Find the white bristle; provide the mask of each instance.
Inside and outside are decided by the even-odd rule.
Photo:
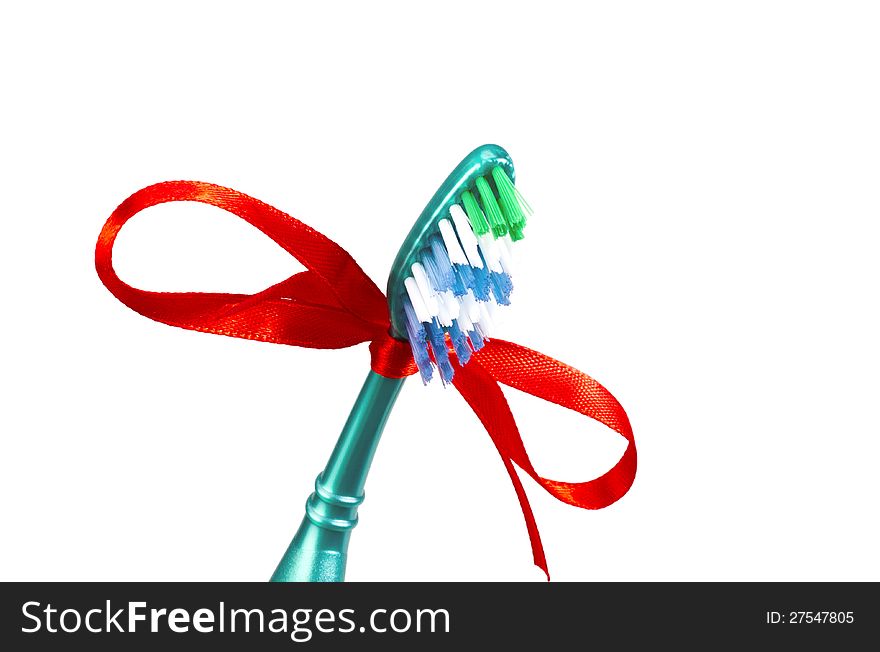
[[[462,307],[457,320],[460,329],[466,333],[473,330],[473,325],[471,321],[468,316],[468,311]]]
[[[498,239],[498,247],[500,254],[500,260],[503,270],[508,276],[512,276],[512,241],[509,235],[506,235]]]
[[[413,277],[409,277],[404,280],[404,285],[417,318],[421,322],[431,322],[431,315],[418,288],[416,281]]]
[[[438,295],[438,310],[437,319],[441,326],[448,327],[452,325],[452,319],[442,295]]]
[[[500,307],[494,300],[491,300],[483,303],[490,317],[494,323],[497,317]]]
[[[467,257],[461,247],[452,224],[448,219],[443,219],[438,222],[438,226],[451,262],[454,264],[465,265],[469,264]]]
[[[487,233],[479,237],[479,245],[489,269],[494,272],[499,273],[503,272],[503,268],[501,264],[501,256],[500,249],[502,245],[497,244],[491,233]]]
[[[513,247],[513,240],[509,234],[506,234],[499,239],[499,243],[503,244],[508,253],[512,255]]]
[[[494,332],[494,322],[486,305],[493,302],[479,302],[480,318],[479,323],[483,332],[489,335]]]
[[[438,316],[439,312],[439,301],[437,296],[432,288],[425,271],[421,263],[415,262],[411,268],[414,279],[420,292],[426,306],[431,316]]]
[[[445,304],[446,309],[452,319],[455,319],[459,317],[461,307],[458,300],[451,291],[448,290],[443,292],[441,296]]]
[[[483,264],[479,254],[478,242],[470,226],[469,220],[462,207],[457,204],[453,204],[450,208],[450,214],[467,258],[470,265],[477,268],[483,268]]]
[[[466,310],[468,317],[471,322],[475,322],[479,320],[480,312],[478,302],[472,290],[468,289],[467,293],[461,298],[462,307]]]

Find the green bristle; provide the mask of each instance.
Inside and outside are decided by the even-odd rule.
[[[483,177],[477,177],[475,183],[480,196],[483,208],[492,230],[493,236],[497,238],[507,234],[508,228],[495,197],[487,180]]]
[[[462,201],[465,212],[476,235],[481,236],[489,232],[489,225],[476,199],[471,192],[466,190],[462,194]]]
[[[492,171],[492,175],[496,185],[500,202],[500,206],[513,240],[518,240],[522,238],[522,230],[526,222],[526,218],[521,208],[515,192],[515,188],[503,168],[499,167],[495,167]]]
[[[513,189],[516,197],[519,202],[521,210],[526,218],[532,216],[533,210],[517,188],[513,185]]]
[[[509,229],[511,240],[515,242],[520,240],[524,238],[523,227],[522,223],[515,225],[510,225]]]

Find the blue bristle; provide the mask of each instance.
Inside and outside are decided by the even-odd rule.
[[[476,286],[476,279],[474,278],[473,269],[468,265],[454,265],[454,269],[457,281],[466,289],[470,289],[474,290]]]
[[[471,268],[475,281],[473,290],[476,298],[480,301],[488,301],[490,298],[490,284],[488,271],[485,266],[482,268]]]
[[[441,379],[446,383],[451,382],[454,374],[453,368],[449,359],[445,338],[445,334],[442,328],[437,324],[436,321],[425,324],[425,328],[427,332],[434,358],[440,372]]]
[[[414,358],[418,367],[423,384],[427,384],[433,378],[433,370],[426,342],[415,342],[410,339],[410,343]]]
[[[418,319],[409,297],[404,295],[402,303],[404,311],[406,329],[411,340],[415,340],[424,342],[426,338],[425,332],[422,324]]]
[[[420,261],[424,268],[429,281],[436,292],[442,292],[447,289],[438,266],[431,251],[427,249],[421,250]]]
[[[430,238],[429,243],[434,260],[437,266],[440,277],[445,289],[453,289],[455,281],[455,275],[445,246],[441,237],[436,234]]]
[[[512,281],[507,273],[490,272],[490,280],[492,284],[493,293],[498,304],[503,305],[510,305],[510,295],[513,288]]]
[[[454,271],[453,276],[452,292],[457,298],[466,294],[467,289],[461,278],[460,274]],[[456,265],[455,267],[461,267]]]
[[[453,320],[453,324],[449,329],[450,338],[458,360],[459,365],[462,366],[470,360],[471,355],[471,351],[468,345],[466,336],[460,327],[457,320]]]
[[[423,383],[427,384],[432,378],[433,374],[433,370],[427,346],[425,329],[422,323],[418,321],[408,296],[403,299],[403,305],[405,316],[405,324],[409,341],[415,361],[419,369]]]
[[[484,341],[481,335],[476,328],[468,332],[468,336],[471,342],[474,352],[478,351],[484,347]]]

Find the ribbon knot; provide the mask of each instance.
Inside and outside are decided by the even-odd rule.
[[[95,257],[97,274],[112,294],[128,307],[156,321],[191,330],[288,345],[332,349],[370,342],[371,369],[386,377],[401,378],[418,372],[409,345],[389,336],[390,320],[385,296],[348,253],[329,238],[275,208],[235,190],[203,182],[175,181],[154,184],[131,195],[110,215],[98,238]],[[519,467],[558,500],[583,508],[596,509],[611,505],[628,491],[634,480],[637,462],[634,436],[624,409],[604,387],[582,372],[545,355],[513,343],[494,339],[472,357],[469,363],[456,371],[453,384],[487,430],[501,457],[519,499],[529,533],[535,564],[547,573],[546,560],[534,516],[514,465]],[[117,277],[112,265],[112,252],[116,237],[126,221],[145,208],[170,201],[196,201],[216,206],[239,216],[267,235],[304,265],[306,269],[254,295],[218,293],[144,291],[130,286]],[[530,463],[513,415],[498,383],[504,384],[597,420],[627,439],[627,447],[619,461],[598,479],[574,483],[542,478]]]
[[[396,339],[386,332],[371,341],[369,347],[371,358],[371,369],[380,375],[390,378],[403,378],[418,373],[418,368],[414,359],[411,348],[407,342]]]

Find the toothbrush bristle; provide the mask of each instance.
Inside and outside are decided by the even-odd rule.
[[[454,374],[454,371],[449,358],[446,343],[446,337],[445,330],[434,321],[427,323],[426,328],[433,356],[440,373],[441,379],[445,384],[451,382]]]
[[[469,361],[473,353],[482,349],[492,330],[497,305],[509,305],[513,286],[511,278],[511,243],[523,238],[523,228],[531,211],[503,167],[495,166],[488,175],[478,177],[470,188],[466,189],[437,224],[434,233],[428,236],[404,283],[402,302],[407,335],[424,384],[433,378],[433,366],[437,367],[443,384],[450,383],[455,375],[449,348],[455,353],[454,359],[460,367]]]
[[[508,226],[511,239],[515,241],[522,239],[523,235],[523,228],[526,222],[526,213],[530,211],[527,203],[521,202],[521,198],[509,178],[501,169],[496,167],[492,171],[492,176],[496,184],[501,211]]]
[[[408,301],[404,302],[405,321],[408,339],[412,349],[414,358],[419,369],[424,384],[426,384],[432,379],[433,371],[427,346],[426,333],[422,323],[418,318],[412,304]]]
[[[488,272],[485,268],[481,267],[472,269],[475,280],[474,295],[478,301],[487,301],[491,300]]]

